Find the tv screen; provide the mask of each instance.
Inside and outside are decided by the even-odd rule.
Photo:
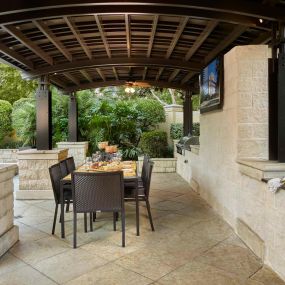
[[[222,86],[223,84],[223,63],[222,58],[216,58],[207,66],[203,69],[200,75],[200,88],[201,102],[200,109],[201,113],[210,111],[222,108],[223,98]]]

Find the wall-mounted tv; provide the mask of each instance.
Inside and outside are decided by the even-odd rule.
[[[221,109],[223,105],[223,57],[219,57],[214,59],[210,64],[203,69],[200,75],[200,91],[201,99],[200,112],[203,113],[217,109]]]

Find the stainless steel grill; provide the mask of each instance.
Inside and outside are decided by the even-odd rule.
[[[186,137],[182,137],[176,145],[177,151],[178,154],[184,155],[185,154],[185,150],[187,150],[191,151],[191,145],[199,145],[199,137],[197,136],[184,136]]]

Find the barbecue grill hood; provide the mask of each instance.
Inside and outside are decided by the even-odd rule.
[[[182,137],[176,145],[177,151],[177,153],[185,155],[185,150],[187,150],[191,151],[191,145],[199,145],[199,136],[194,136],[188,135],[190,136],[186,136]]]

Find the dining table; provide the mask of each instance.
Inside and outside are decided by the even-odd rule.
[[[139,226],[139,205],[138,186],[138,182],[139,178],[137,172],[137,165],[136,161],[115,161],[113,162],[96,162],[92,164],[84,164],[76,168],[75,172],[88,172],[86,173],[94,172],[92,173],[101,172],[122,171],[125,185],[133,185],[135,198],[136,210],[136,235],[138,236],[140,235]],[[65,239],[64,211],[63,190],[65,185],[69,185],[72,183],[72,179],[71,174],[69,174],[61,179],[60,188],[60,193],[61,215],[61,237]]]

